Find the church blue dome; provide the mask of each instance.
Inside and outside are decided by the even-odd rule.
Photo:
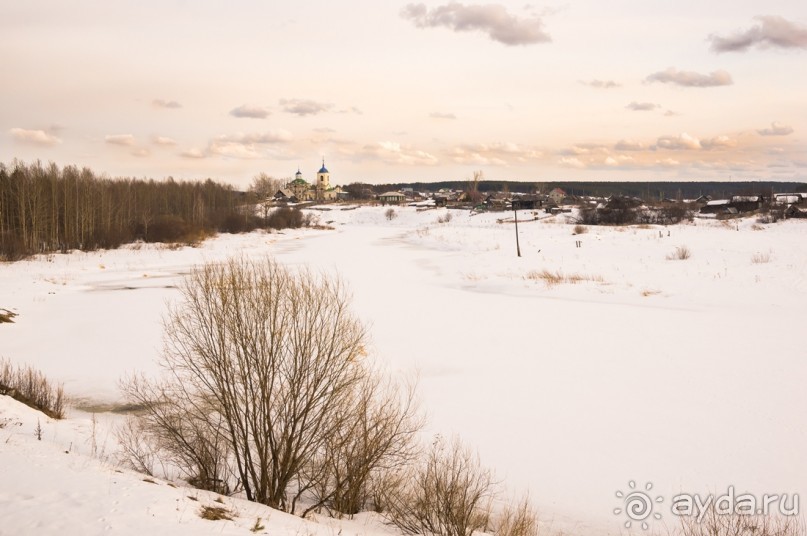
[[[324,165],[323,165],[319,171],[317,172],[320,173],[329,173],[329,172]]]

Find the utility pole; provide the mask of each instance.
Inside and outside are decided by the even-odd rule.
[[[519,243],[518,230],[517,207],[517,206],[514,202],[513,205],[514,214],[515,226],[516,240],[517,252],[517,257],[521,257],[520,247]]]

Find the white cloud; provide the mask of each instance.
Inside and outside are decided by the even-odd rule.
[[[366,145],[357,153],[360,157],[379,160],[389,164],[400,165],[430,166],[439,164],[439,160],[431,153],[392,141],[382,141]]]
[[[582,162],[579,158],[575,157],[561,157],[558,162],[561,166],[582,169],[586,167],[586,164]]]
[[[655,82],[668,83],[686,87],[710,87],[725,86],[733,84],[732,76],[724,70],[720,70],[714,71],[707,75],[694,72],[680,71],[672,67],[666,70],[652,74],[645,78],[646,82]]]
[[[760,22],[745,31],[738,32],[728,37],[722,37],[714,35],[710,36],[712,50],[719,53],[726,52],[743,52],[752,47],[763,48],[796,48],[807,49],[807,27],[789,21],[779,16],[758,16],[754,19]]]
[[[720,135],[709,139],[701,140],[700,142],[702,147],[707,150],[737,147],[737,141],[724,135]]]
[[[152,105],[157,108],[174,109],[182,108],[181,104],[176,101],[171,100],[157,99],[152,100]]]
[[[303,99],[281,99],[279,102],[285,112],[294,114],[301,116],[315,115],[329,110],[334,106],[331,104],[318,102],[313,100]]]
[[[169,137],[159,136],[153,136],[152,140],[154,144],[164,146],[174,146],[177,142],[173,139]]]
[[[146,157],[150,155],[150,151],[148,149],[144,148],[138,148],[133,151],[132,152],[131,154],[136,157]]]
[[[672,150],[698,150],[702,148],[701,143],[698,139],[686,133],[683,133],[677,136],[665,136],[659,137],[656,144],[658,148]]]
[[[469,31],[480,31],[486,34],[493,40],[510,46],[535,44],[552,41],[550,37],[544,30],[542,18],[534,15],[520,18],[507,12],[504,6],[497,4],[484,4],[466,5],[456,2],[451,2],[444,5],[437,6],[429,10],[425,4],[408,4],[401,10],[401,16],[412,21],[419,28],[446,27],[456,32]]]
[[[229,114],[234,117],[241,118],[246,118],[263,119],[269,116],[271,113],[266,107],[252,106],[244,104],[230,111]]]
[[[461,145],[449,151],[448,155],[454,162],[462,164],[487,165],[493,165],[504,166],[514,162],[524,163],[541,157],[542,153],[534,148],[526,147],[510,142],[482,144],[469,144]]]
[[[207,158],[205,152],[198,148],[193,148],[189,149],[180,153],[180,156],[191,159],[200,159]]]
[[[43,130],[36,130],[17,128],[11,128],[9,132],[13,139],[17,142],[28,144],[43,146],[53,146],[62,143],[61,139]]]
[[[654,103],[644,102],[639,102],[633,101],[625,107],[628,109],[634,111],[651,111],[656,109],[660,107],[660,105]]]
[[[435,119],[447,119],[452,120],[457,119],[456,115],[452,113],[437,112],[433,112],[429,114],[429,117]]]
[[[614,149],[620,151],[641,151],[647,149],[642,143],[631,140],[627,140],[623,139],[618,141],[614,146]]]
[[[795,130],[790,126],[784,125],[777,122],[773,122],[770,128],[768,128],[757,130],[757,133],[762,136],[784,136],[792,134]]]
[[[580,83],[594,88],[601,89],[610,89],[622,87],[620,86],[622,85],[612,80],[601,80],[595,79],[588,81],[580,81]]]
[[[117,134],[115,135],[109,135],[105,136],[105,142],[108,144],[124,146],[133,146],[135,143],[135,139],[133,135],[129,134]]]

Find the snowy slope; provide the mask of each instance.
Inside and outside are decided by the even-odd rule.
[[[672,227],[593,227],[577,237],[562,216],[519,223],[522,258],[515,256],[514,229],[509,214],[473,214],[453,210],[450,223],[437,222],[447,209],[396,208],[397,217],[388,221],[381,206],[315,212],[335,229],[218,237],[198,247],[173,250],[144,245],[113,251],[48,256],[0,267],[0,306],[19,312],[15,324],[0,325],[0,356],[36,365],[66,388],[88,410],[118,401],[117,381],[123,373],[138,370],[152,373],[161,342],[160,314],[177,294],[175,285],[193,264],[237,254],[273,256],[286,264],[310,266],[340,275],[353,290],[355,311],[370,325],[374,353],[393,370],[421,373],[420,396],[430,418],[428,433],[460,433],[511,488],[529,489],[548,527],[583,534],[620,533],[614,493],[630,480],[653,481],[656,491],[669,499],[675,492],[724,492],[729,485],[755,493],[807,493],[807,469],[801,457],[807,446],[807,431],[800,425],[807,399],[803,384],[807,369],[803,356],[803,304],[807,302],[807,222],[794,220],[762,226],[749,219],[725,224],[709,219]],[[544,271],[582,278],[580,282],[549,285],[537,275]],[[4,446],[0,459],[4,468],[14,456],[29,456]],[[689,260],[668,260],[679,245],[693,252]],[[3,484],[0,489],[21,501],[28,491]]]

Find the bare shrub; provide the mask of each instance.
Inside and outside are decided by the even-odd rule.
[[[798,518],[793,516],[767,515],[754,513],[733,512],[727,513],[719,511],[712,502],[707,508],[700,518],[694,515],[681,516],[678,533],[682,536],[742,536],[746,535],[761,536],[805,536],[805,531],[804,523]]]
[[[266,219],[266,227],[273,229],[300,228],[306,224],[306,219],[301,211],[295,208],[281,207],[272,212]]]
[[[583,225],[578,224],[574,226],[573,231],[573,235],[577,235],[584,234],[588,232],[588,228],[587,227]]]
[[[539,531],[538,516],[537,511],[529,499],[529,495],[525,495],[517,504],[508,504],[498,516],[494,519],[494,534],[497,536],[538,536]]]
[[[14,366],[8,359],[0,359],[0,395],[8,395],[16,400],[42,412],[51,418],[58,419],[64,418],[65,404],[64,393],[62,384],[54,384],[49,381],[42,372],[30,366]]]
[[[438,217],[437,222],[441,224],[449,223],[452,219],[453,217],[451,213],[447,212],[443,215]]]
[[[770,253],[762,253],[758,252],[753,254],[750,261],[754,264],[762,264],[769,263],[771,259]]]
[[[396,212],[393,208],[390,208],[385,211],[385,216],[388,221],[390,221],[397,217],[397,213]]]
[[[160,455],[181,468],[193,484],[210,489],[225,489],[228,481],[242,488],[247,498],[291,513],[304,492],[316,493],[322,502],[352,512],[366,504],[374,471],[408,458],[410,436],[418,428],[410,390],[399,391],[372,374],[364,358],[366,333],[362,324],[349,312],[347,293],[340,281],[306,271],[292,271],[270,260],[256,261],[233,259],[221,264],[209,264],[195,269],[181,287],[182,302],[171,308],[164,322],[166,334],[161,364],[167,375],[159,382],[133,376],[122,384],[130,402],[144,408],[140,423]]]
[[[666,256],[666,260],[688,260],[691,256],[691,252],[687,246],[678,246],[673,253]]]
[[[229,493],[232,471],[229,465],[230,445],[226,438],[221,415],[209,400],[194,400],[194,405],[184,405],[188,401],[181,389],[169,382],[149,382],[142,378],[134,376],[124,382],[122,388],[130,403],[135,404],[142,409],[139,415],[128,420],[117,432],[124,460],[135,469],[152,475],[156,461],[171,463],[192,486],[220,493]]]
[[[314,469],[320,473],[312,475],[307,479],[315,485],[316,502],[303,515],[323,504],[338,514],[354,515],[370,506],[377,510],[383,507],[376,502],[377,494],[373,489],[381,485],[385,474],[403,467],[413,459],[415,452],[414,440],[416,432],[422,428],[423,420],[414,401],[415,383],[411,382],[405,386],[389,380],[379,373],[368,373],[357,387],[346,400],[344,425],[336,429],[328,438],[319,464]]]
[[[447,443],[438,438],[427,452],[424,461],[415,468],[401,489],[393,496],[388,498],[386,515],[389,522],[407,534],[429,534],[443,536],[470,536],[474,531],[481,530],[488,526],[490,518],[490,504],[494,491],[491,471],[482,467],[477,456],[457,439]]]

